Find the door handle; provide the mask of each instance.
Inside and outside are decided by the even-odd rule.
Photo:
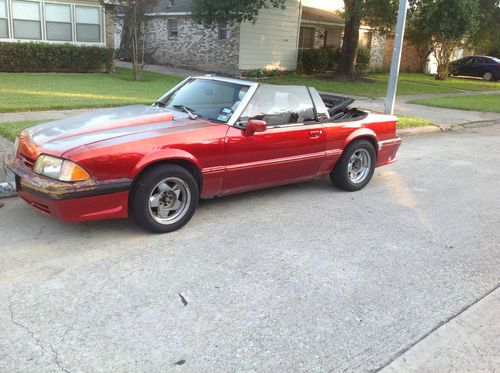
[[[322,133],[322,130],[310,130],[309,132],[309,136],[311,139],[315,139],[320,137]]]

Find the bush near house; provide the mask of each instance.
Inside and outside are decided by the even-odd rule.
[[[7,72],[112,72],[113,68],[114,49],[97,46],[77,46],[69,44],[33,43],[17,42],[19,43],[0,43],[0,71]]]
[[[326,46],[319,48],[306,49],[299,52],[298,65],[297,72],[309,74],[315,72],[335,71],[337,69],[341,56],[341,47]],[[367,73],[370,61],[370,52],[368,48],[359,48],[357,52],[356,69],[361,76]]]

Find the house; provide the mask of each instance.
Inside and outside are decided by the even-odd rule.
[[[48,1],[40,0],[0,0],[0,42],[33,41],[41,41],[51,43],[71,43],[77,45],[98,45],[114,47],[114,7],[110,4],[103,6],[99,0],[52,0]]]
[[[345,21],[334,11],[307,6],[307,0],[286,0],[285,9],[269,8],[261,9],[255,23],[246,22],[229,24],[224,22],[213,28],[207,28],[194,22],[190,14],[191,0],[160,0],[158,5],[146,14],[145,38],[146,58],[147,63],[166,64],[205,71],[233,74],[256,69],[272,69],[293,70],[297,68],[298,50],[326,45],[341,45]],[[360,32],[360,46],[370,48],[374,66],[382,66],[384,53],[385,38],[374,35],[368,27],[361,27]],[[121,35],[121,22],[117,22],[116,38],[118,48]]]

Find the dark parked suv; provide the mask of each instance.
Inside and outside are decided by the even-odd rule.
[[[450,67],[451,75],[482,77],[483,79],[488,81],[500,79],[500,61],[498,58],[487,56],[469,56],[452,62]]]

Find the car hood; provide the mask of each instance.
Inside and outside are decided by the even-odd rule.
[[[114,138],[157,129],[169,127],[173,129],[178,126],[195,125],[197,121],[188,120],[181,112],[174,118],[173,113],[164,108],[141,105],[132,105],[117,108],[96,110],[83,114],[41,124],[24,130],[21,134],[21,151],[27,156],[34,159],[42,152],[46,152],[59,156],[65,152],[80,146],[88,145],[97,142]]]

